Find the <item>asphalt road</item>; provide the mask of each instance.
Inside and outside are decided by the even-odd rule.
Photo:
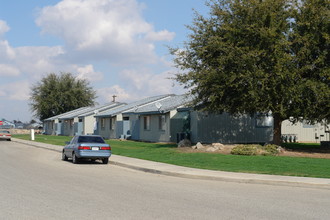
[[[255,184],[233,183],[172,177],[131,170],[113,165],[104,165],[100,163],[85,163],[77,165],[62,161],[60,153],[32,147],[13,142],[0,141],[0,219],[16,219],[95,219],[99,218],[106,219],[300,219],[330,219],[330,190],[323,189]]]

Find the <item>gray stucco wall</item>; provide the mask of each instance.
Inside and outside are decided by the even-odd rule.
[[[45,134],[50,135],[55,135],[55,122],[53,121],[48,121],[44,122],[44,130]]]
[[[117,120],[114,124],[114,126],[111,130],[111,118],[109,117],[104,117],[105,123],[104,121],[105,125],[104,127],[101,127],[101,122],[102,118],[98,118],[98,131],[101,136],[106,139],[114,139],[118,138],[117,135],[117,126],[118,128],[117,122],[118,124]],[[116,117],[112,117],[113,120],[116,120]]]
[[[222,114],[209,114],[200,112],[192,111],[191,114],[191,141],[194,143],[200,142],[205,143],[211,143],[218,142],[226,144],[237,143],[267,143],[272,141],[273,137],[272,135],[273,131],[273,127],[256,127],[256,118],[247,115],[236,118],[226,113]]]
[[[68,120],[64,120],[62,123],[63,129],[63,133],[60,135],[69,136],[74,136],[75,132],[74,120],[72,119]]]
[[[159,127],[159,116],[161,115],[149,115],[150,117],[150,129],[145,131],[144,126],[144,122],[143,117],[148,115],[141,115],[140,120],[140,139],[141,141],[160,142],[169,142],[171,141],[170,132],[170,118],[169,114],[165,114],[165,130],[160,130]]]

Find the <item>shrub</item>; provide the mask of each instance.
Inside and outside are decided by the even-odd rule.
[[[237,145],[239,146],[235,146],[231,151],[231,154],[238,155],[257,155],[258,149],[260,145]]]
[[[279,152],[278,147],[280,146],[269,144],[264,146],[253,144],[249,144],[251,145],[240,145],[236,146],[231,150],[231,154],[238,155],[265,155],[263,156],[271,155],[273,156],[278,154]]]
[[[279,146],[272,144],[268,144],[264,146],[262,146],[262,148],[264,151],[263,155],[278,155],[279,151],[278,148],[279,150]]]

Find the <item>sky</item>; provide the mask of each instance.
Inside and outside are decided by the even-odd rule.
[[[78,79],[86,79],[97,93],[96,103],[103,104],[112,101],[112,96],[116,95],[119,102],[131,102],[147,97],[165,94],[182,94],[186,91],[173,80],[169,79],[178,70],[174,67],[173,58],[169,53],[168,47],[181,48],[189,33],[186,26],[192,23],[194,16],[194,10],[201,14],[206,15],[209,11],[204,0],[61,0],[0,0],[0,117],[10,121],[17,120],[28,122],[32,119],[37,119],[30,110],[29,101],[32,86],[50,73],[72,72]]]

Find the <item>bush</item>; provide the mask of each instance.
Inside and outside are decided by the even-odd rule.
[[[251,145],[240,145],[236,146],[231,150],[231,154],[238,155],[249,155],[247,156],[255,155],[265,155],[263,156],[271,155],[273,156],[278,154],[279,152],[278,147],[280,146],[269,144],[264,146],[253,144],[249,144]]]
[[[239,146],[235,146],[231,151],[231,154],[238,155],[257,155],[258,149],[260,145],[237,145]]]
[[[272,144],[268,144],[264,146],[262,146],[262,148],[264,151],[265,152],[261,155],[278,155],[279,151],[278,148],[279,150],[279,146]]]

